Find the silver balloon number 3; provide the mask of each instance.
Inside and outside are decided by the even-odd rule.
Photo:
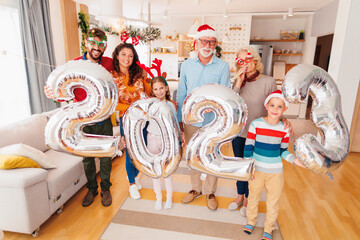
[[[63,107],[54,115],[50,119],[46,126],[45,133],[45,139],[47,146],[55,150],[68,152],[79,156],[92,157],[113,156],[117,156],[119,137],[88,134],[83,133],[82,129],[85,125],[94,124],[105,120],[114,112],[117,102],[118,96],[116,87],[110,74],[107,70],[98,64],[87,61],[72,61],[56,68],[50,75],[47,80],[47,85],[52,89],[57,100],[68,101],[74,99],[74,89],[81,88],[86,92],[86,98],[78,102],[69,104]]]
[[[295,143],[295,152],[300,161],[308,168],[319,174],[328,174],[332,179],[331,172],[340,166],[348,155],[350,142],[349,132],[343,117],[341,107],[341,97],[336,84],[328,73],[324,70],[316,66],[304,64],[300,64],[290,70],[286,76],[283,85],[283,95],[291,102],[305,102],[309,93],[313,99],[311,114],[311,119],[317,127],[321,129],[323,133],[323,141],[321,142],[311,134],[306,134],[297,139]]]
[[[185,99],[182,111],[183,122],[189,124],[200,123],[204,121],[203,113],[205,109],[210,109],[214,112],[215,116],[214,120],[209,124],[204,126],[196,132],[187,144],[186,153],[186,160],[191,168],[202,172],[220,177],[246,181],[252,177],[253,169],[253,160],[239,158],[235,157],[223,156],[220,150],[222,144],[229,141],[238,135],[242,131],[247,119],[247,106],[241,97],[230,88],[216,84],[207,84],[193,90],[189,96]]]
[[[124,134],[129,155],[134,166],[140,171],[153,178],[166,177],[172,174],[178,166],[181,160],[182,153],[180,132],[175,113],[175,109],[170,104],[165,101],[161,101],[156,98],[149,98],[145,99],[141,99],[133,103],[126,112],[123,117]],[[158,127],[162,141],[162,150],[157,154],[150,153],[144,142],[144,138],[142,131],[147,121],[154,121]]]

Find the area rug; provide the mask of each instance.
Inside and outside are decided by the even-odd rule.
[[[227,208],[236,195],[235,180],[219,179],[216,195],[218,202],[219,208],[214,211],[208,209],[206,205],[206,198],[204,195],[196,199],[191,204],[182,204],[181,199],[191,188],[190,181],[189,170],[185,162],[182,161],[178,169],[173,175],[174,190],[173,199],[173,208],[159,211],[154,209],[155,199],[151,179],[144,175],[140,178],[143,188],[140,192],[142,197],[138,200],[134,200],[129,197],[127,199],[118,211],[101,237],[102,240],[126,239],[172,239],[194,239],[198,240],[203,239],[261,239],[264,229],[265,214],[266,210],[265,199],[265,192],[262,193],[259,209],[258,221],[253,233],[250,235],[245,234],[242,229],[247,222],[247,218],[241,216],[239,210],[230,212]],[[273,233],[273,239],[278,240],[282,239],[277,223],[276,229]],[[163,206],[166,194],[163,190]],[[164,182],[162,188],[165,189]]]

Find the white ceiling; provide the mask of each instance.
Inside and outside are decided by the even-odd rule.
[[[142,9],[145,16],[148,12],[148,4],[150,1],[152,20],[163,15],[165,10],[167,10],[169,16],[177,17],[190,15],[194,16],[198,16],[224,14],[225,9],[228,9],[229,16],[233,16],[237,14],[246,13],[258,13],[287,12],[289,8],[293,8],[294,12],[314,12],[335,0],[149,0],[123,0],[123,16],[130,18],[140,18]],[[91,0],[73,0],[75,1],[89,6],[90,14],[96,15],[100,13],[100,8],[104,6],[105,1]],[[114,5],[110,2],[112,1],[118,2],[121,0],[107,0],[111,4],[105,4],[111,7]],[[227,2],[231,2],[228,5]]]

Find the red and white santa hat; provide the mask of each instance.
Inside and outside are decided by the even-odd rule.
[[[206,24],[203,25],[201,25],[197,30],[197,34],[196,32],[194,39],[198,39],[202,37],[213,37],[217,39],[218,37],[217,32],[213,28]]]
[[[278,98],[282,99],[285,103],[285,106],[288,107],[289,103],[284,97],[281,90],[277,90],[268,95],[266,99],[265,100],[264,105],[266,108],[266,104],[270,101],[271,98]]]

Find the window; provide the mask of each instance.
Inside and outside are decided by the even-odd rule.
[[[0,6],[0,28],[2,33],[0,40],[0,67],[1,71],[0,80],[0,126],[2,126],[25,118],[31,115],[28,93],[28,89],[23,52],[23,46],[21,41],[19,17],[19,11],[15,8]]]

